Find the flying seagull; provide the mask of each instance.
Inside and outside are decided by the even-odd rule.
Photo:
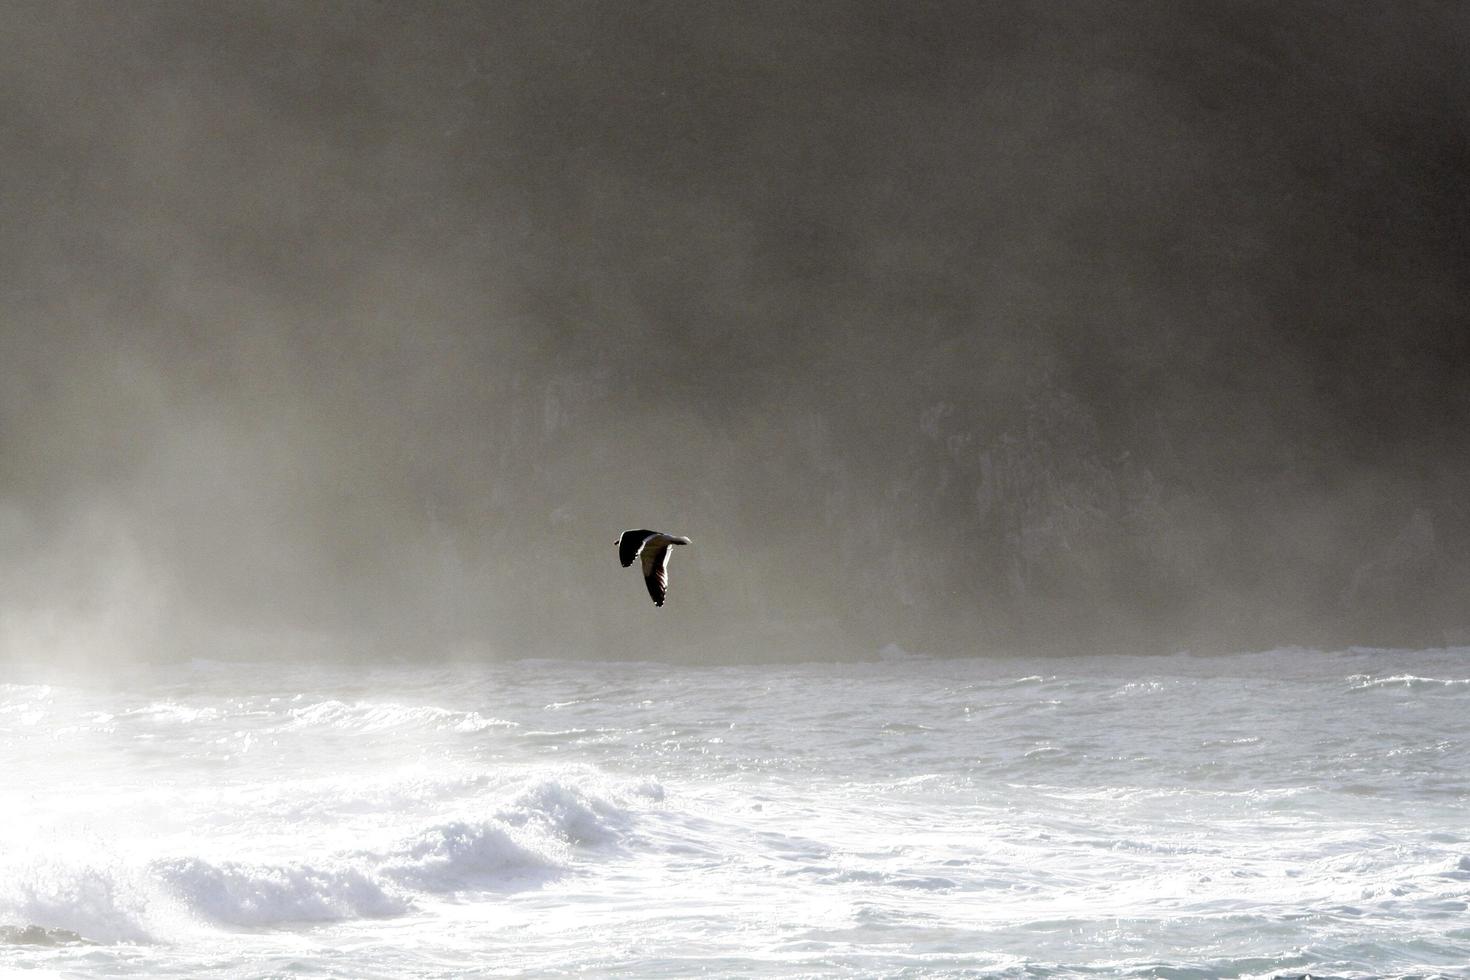
[[[668,565],[671,545],[687,545],[691,543],[689,538],[645,529],[623,531],[617,542],[618,554],[622,567],[629,567],[636,558],[641,558],[642,571],[650,596],[657,607],[663,606],[668,584]]]

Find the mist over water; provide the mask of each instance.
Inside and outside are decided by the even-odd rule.
[[[0,968],[33,976],[560,976],[1451,977],[1470,963],[1470,742],[1470,275],[1470,7],[1445,1],[725,3],[11,0],[0,8],[0,929]],[[662,609],[613,551],[619,531],[646,527],[681,536]]]
[[[948,654],[1463,642],[1470,575],[1466,233],[1466,11],[1454,4],[1225,3],[1179,9],[1129,5],[364,4],[13,3],[1,38],[0,639],[7,656],[118,659],[318,650],[335,656],[516,655],[714,660],[866,655],[887,642]],[[669,605],[655,613],[612,559],[617,531],[647,524],[695,539],[674,561]]]

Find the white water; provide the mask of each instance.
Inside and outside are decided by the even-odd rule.
[[[530,661],[485,666],[372,668],[210,663],[154,668],[106,687],[9,668],[0,703],[0,968],[31,976],[414,977],[591,975],[716,976],[1470,976],[1470,650],[1326,652],[1292,650],[1226,657],[1006,659],[716,668]]]

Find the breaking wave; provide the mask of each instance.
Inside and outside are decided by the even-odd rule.
[[[213,863],[195,857],[152,862],[148,871],[188,912],[205,920],[229,926],[257,927],[296,922],[316,922],[400,914],[410,907],[408,896],[395,893],[371,870],[346,864],[321,866],[298,863],[281,864]]]
[[[1420,690],[1453,689],[1470,689],[1470,679],[1443,679],[1403,674],[1384,677],[1375,677],[1363,674],[1356,674],[1348,677],[1352,690],[1366,690],[1378,688],[1402,688]]]
[[[193,854],[102,866],[53,860],[0,867],[0,926],[21,935],[73,934],[83,940],[151,942],[166,939],[190,927],[261,928],[402,915],[430,897],[465,892],[493,892],[535,887],[575,870],[579,862],[615,853],[637,820],[634,807],[663,797],[658,783],[639,782],[601,792],[564,779],[544,778],[527,781],[500,804],[479,815],[431,823],[379,849],[349,850],[298,861],[214,860]]]
[[[399,729],[449,730],[470,733],[499,727],[510,728],[517,727],[514,722],[484,716],[474,711],[458,711],[430,705],[412,706],[381,702],[360,702],[348,703],[337,700],[326,700],[291,710],[287,728],[330,728],[360,732],[381,732]]]
[[[1470,759],[1462,719],[1470,684],[1464,652],[1437,651],[1149,658],[1121,657],[707,669],[572,664],[332,673],[316,666],[279,679],[251,666],[183,682],[171,673],[127,687],[0,688],[0,743],[8,768],[0,805],[15,818],[0,829],[0,968],[72,975],[469,975],[491,962],[505,973],[748,974],[1095,976],[1431,976],[1465,960],[1470,848],[1463,821]]]

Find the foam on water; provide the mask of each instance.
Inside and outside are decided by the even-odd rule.
[[[176,939],[182,924],[256,928],[394,916],[409,912],[426,896],[537,887],[570,870],[581,851],[617,846],[633,817],[623,806],[584,787],[554,778],[527,779],[487,817],[432,823],[381,848],[339,851],[304,860],[216,860],[192,854],[129,860],[118,855],[102,865],[76,850],[37,861],[12,853],[0,870],[0,919],[72,931],[87,939],[105,941],[164,942]],[[630,785],[629,794],[634,799],[656,800],[661,791],[650,781]]]
[[[388,702],[357,702],[349,704],[334,700],[327,700],[292,709],[289,724],[296,727],[322,727],[369,732],[415,728],[442,729],[470,733],[496,727],[514,727],[515,723],[495,718],[487,718],[474,711],[453,711],[431,705],[409,706]]]
[[[1375,677],[1364,674],[1354,674],[1347,679],[1354,684],[1354,689],[1362,690],[1386,687],[1399,687],[1415,689],[1470,687],[1470,679],[1447,679],[1422,677],[1406,674],[1383,677]]]
[[[150,862],[148,876],[155,879],[190,913],[208,921],[226,925],[255,927],[398,914],[410,907],[407,898],[386,890],[378,876],[360,867],[335,862],[322,867],[298,863],[270,865],[229,862],[214,864],[195,857]]]
[[[66,683],[0,685],[0,907],[0,967],[86,975],[128,971],[181,976],[308,972],[371,976],[604,973],[762,976],[980,973],[1025,976],[1461,976],[1470,958],[1470,680],[1470,651],[1291,651],[1224,657],[939,661],[892,653],[875,663],[707,669],[541,662],[478,667],[344,669],[210,663],[140,675],[122,689]]]

